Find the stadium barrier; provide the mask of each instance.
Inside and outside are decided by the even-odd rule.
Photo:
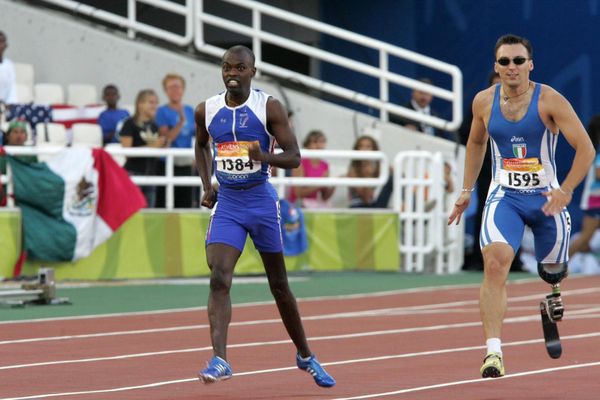
[[[448,213],[449,195],[444,192],[444,164],[457,162],[444,160],[442,154],[423,151],[399,152],[393,161],[394,190],[392,196],[392,209],[380,211],[369,209],[343,209],[309,210],[315,215],[341,213],[345,215],[383,215],[394,221],[396,245],[389,257],[399,262],[394,267],[408,272],[451,273],[459,271],[462,264],[462,249],[464,238],[464,224],[460,227],[447,227],[445,223]],[[271,181],[282,195],[291,185],[344,187],[353,186],[381,187],[389,178],[390,164],[385,153],[376,151],[327,150],[301,150],[304,158],[321,158],[332,162],[352,159],[372,160],[380,162],[380,176],[373,178],[354,178],[334,176],[323,178],[285,177],[285,170],[279,169],[277,177],[272,177]],[[139,185],[166,186],[166,211],[173,212],[174,186],[203,186],[199,177],[182,177],[173,175],[175,157],[193,157],[193,149],[157,149],[112,147],[106,150],[114,156],[139,157],[163,157],[165,161],[165,176],[131,176],[132,180]],[[61,151],[65,147],[4,147],[11,155],[52,154]],[[379,233],[373,232],[370,241],[364,231],[369,224],[348,224],[358,231],[368,243],[374,244]],[[313,248],[324,240],[317,233],[313,233]],[[1,176],[2,183],[9,181],[6,176]],[[165,209],[156,211],[165,214]],[[8,193],[12,191],[9,182]],[[317,232],[320,225],[314,225]]]

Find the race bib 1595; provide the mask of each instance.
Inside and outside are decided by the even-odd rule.
[[[542,166],[537,158],[512,158],[508,159],[502,159],[502,168],[498,172],[497,179],[499,184],[505,187],[516,189],[530,189],[543,188],[547,186],[546,174]]]

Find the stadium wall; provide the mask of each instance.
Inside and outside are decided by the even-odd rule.
[[[89,257],[75,262],[53,263],[27,259],[22,274],[35,276],[39,267],[53,267],[58,280],[91,280],[206,276],[210,273],[206,263],[204,237],[209,220],[209,213],[202,212],[188,213],[144,211],[136,214],[130,219],[106,242],[97,248]],[[350,270],[397,271],[400,265],[398,246],[398,219],[396,213],[357,213],[345,212],[317,213],[305,212],[305,223],[310,249],[302,255],[286,258],[288,271],[309,270],[335,271]],[[14,264],[21,249],[21,216],[18,210],[4,210],[0,215],[0,276],[11,277]],[[236,274],[258,274],[263,272],[262,261],[249,239],[236,268]]]

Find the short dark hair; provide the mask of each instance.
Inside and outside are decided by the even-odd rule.
[[[600,114],[596,114],[598,115],[593,116],[588,126],[588,133],[593,144],[595,149],[597,149],[600,144]]]
[[[519,44],[523,45],[526,49],[528,53],[529,58],[532,59],[533,57],[533,51],[531,43],[528,39],[512,34],[507,34],[502,36],[497,40],[494,51],[494,57],[496,57],[498,49],[503,45],[510,45]]]
[[[102,93],[104,94],[108,90],[112,89],[118,91],[118,89],[116,85],[112,84],[107,84],[103,89]]]
[[[226,54],[231,53],[245,53],[251,58],[252,66],[254,66],[255,62],[255,56],[252,50],[249,48],[243,45],[236,45],[231,47],[224,53],[223,58],[224,59]]]
[[[492,71],[488,76],[488,86],[492,86],[492,85],[497,77],[499,77],[499,75],[496,71]]]

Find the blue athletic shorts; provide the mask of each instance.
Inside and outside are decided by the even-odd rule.
[[[547,202],[547,198],[540,193],[525,193],[492,184],[483,212],[482,224],[480,238],[480,245],[482,249],[493,242],[502,242],[510,245],[516,254],[521,244],[525,225],[529,226],[533,231],[536,256],[537,261],[541,263],[563,263],[568,261],[568,251],[571,225],[570,216],[566,208],[561,212],[553,216],[545,216],[541,207]]]
[[[206,235],[206,245],[214,243],[220,243],[229,245],[243,251],[248,233],[254,243],[256,249],[260,252],[279,252],[283,250],[278,197],[276,192],[270,183],[264,182],[247,189],[234,189],[222,186],[219,190],[218,200],[213,209],[208,229]]]

